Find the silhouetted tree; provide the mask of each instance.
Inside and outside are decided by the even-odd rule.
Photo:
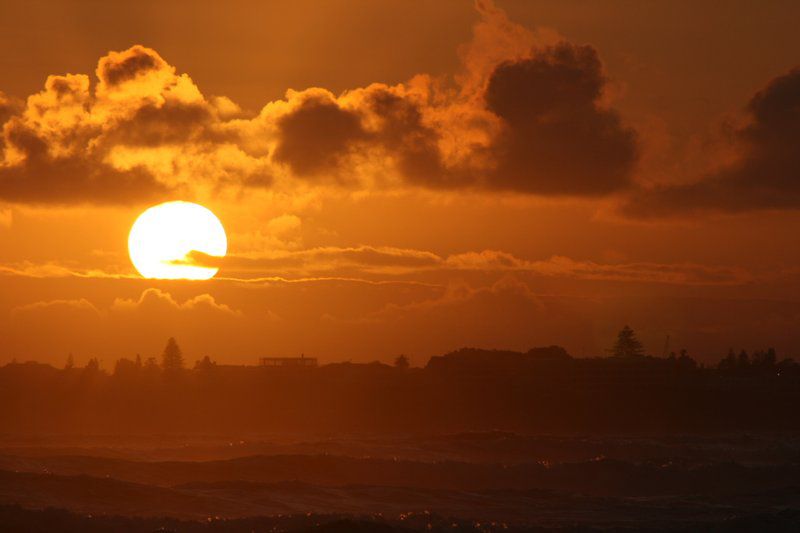
[[[194,366],[195,370],[204,371],[209,371],[214,369],[217,365],[216,361],[211,360],[207,354],[204,358],[196,362]]]
[[[142,368],[142,362],[141,355],[137,353],[136,355],[135,362],[136,367],[140,369]]]
[[[99,372],[100,368],[99,360],[96,358],[90,358],[87,363],[83,371],[88,374],[93,374]]]
[[[411,366],[408,358],[405,354],[401,354],[395,359],[394,363],[394,367],[403,370],[407,369]]]
[[[147,379],[152,380],[156,378],[161,372],[160,368],[155,357],[150,357],[144,362],[143,369],[143,374]]]
[[[72,353],[69,353],[64,367],[65,370],[69,370],[74,368],[74,358]]]
[[[644,355],[644,349],[642,344],[637,338],[633,330],[627,324],[618,334],[617,340],[611,350],[612,355],[616,357],[639,357]]]
[[[683,369],[693,369],[697,367],[697,363],[693,358],[688,355],[688,351],[684,348],[680,350],[679,356],[677,360],[679,367]]]
[[[744,370],[748,369],[750,366],[750,359],[748,354],[746,350],[742,350],[739,354],[737,364],[737,368]]]
[[[770,347],[767,351],[764,356],[763,363],[766,366],[771,368],[775,366],[777,362],[777,354],[775,349]]]
[[[167,372],[177,372],[183,369],[184,363],[182,352],[174,337],[170,337],[167,342],[167,344],[162,354],[162,368]]]
[[[737,365],[737,361],[735,352],[731,347],[726,357],[720,361],[717,368],[721,371],[725,371],[729,372],[735,370]]]
[[[135,362],[129,359],[125,358],[121,358],[115,362],[114,375],[116,377],[122,377],[131,376],[137,374],[140,369]]]

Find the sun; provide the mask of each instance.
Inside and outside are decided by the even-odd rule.
[[[219,219],[208,209],[198,204],[181,201],[173,201],[154,206],[143,212],[134,223],[129,234],[128,244],[130,259],[137,270],[144,278],[206,280],[212,278],[218,271],[218,267],[190,264],[189,255],[193,251],[216,257],[224,257],[227,251],[227,240],[225,231]]]

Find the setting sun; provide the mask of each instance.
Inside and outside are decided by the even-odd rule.
[[[175,201],[165,203],[149,208],[140,215],[132,226],[129,236],[128,245],[131,261],[142,276],[147,278],[203,280],[212,278],[219,269],[215,267],[180,263],[187,260],[191,252],[200,252],[209,256],[224,257],[227,250],[227,238],[221,222],[211,211],[200,205],[188,202]]]

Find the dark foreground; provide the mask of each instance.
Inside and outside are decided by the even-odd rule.
[[[284,517],[263,517],[240,519],[214,519],[204,522],[183,521],[166,518],[131,518],[112,516],[83,516],[57,509],[35,511],[13,506],[0,506],[0,521],[5,532],[43,532],[92,533],[109,532],[130,533],[169,532],[184,533],[219,532],[231,533],[274,532],[301,533],[309,532],[330,533],[395,533],[421,531],[447,532],[500,531],[511,533],[546,531],[577,532],[604,531],[709,531],[716,532],[759,531],[763,532],[796,531],[800,524],[800,513],[788,510],[773,514],[730,519],[723,522],[711,524],[705,522],[687,523],[672,527],[660,525],[635,524],[595,527],[583,525],[550,527],[544,526],[516,526],[507,524],[467,522],[425,514],[393,519],[378,517],[351,517],[336,515],[296,515]]]
[[[230,367],[204,360],[193,369],[161,369],[154,363],[120,360],[111,375],[94,366],[59,369],[34,363],[8,364],[0,372],[0,452],[0,532],[11,531],[505,531],[800,531],[800,365],[769,350],[724,358],[717,367],[702,367],[684,353],[679,358],[627,357],[576,359],[556,346],[521,353],[467,349],[434,358],[423,368],[381,365],[336,364],[319,367]]]
[[[230,440],[207,437],[0,438],[0,531],[241,532],[344,531],[800,531],[800,436],[793,434],[755,434],[655,436],[530,436],[497,431],[430,436],[278,439],[269,437]]]

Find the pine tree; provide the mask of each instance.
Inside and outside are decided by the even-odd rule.
[[[89,373],[95,373],[99,372],[100,368],[100,364],[98,359],[93,357],[89,359],[84,369],[84,372]]]
[[[69,370],[74,368],[74,358],[72,353],[69,353],[64,367],[65,370]]]
[[[611,350],[612,355],[616,357],[639,357],[644,355],[644,349],[642,344],[637,338],[633,330],[627,324],[618,334],[617,340]]]
[[[162,354],[162,368],[167,372],[177,372],[183,369],[184,363],[182,352],[174,337],[170,337],[167,342],[167,344]]]

